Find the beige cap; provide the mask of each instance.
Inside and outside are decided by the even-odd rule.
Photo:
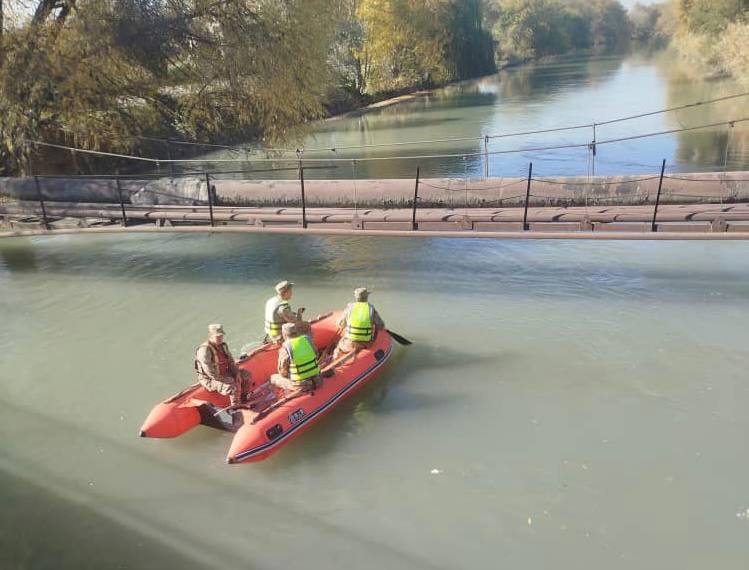
[[[296,336],[296,331],[297,333],[296,327],[294,323],[284,323],[281,328],[283,336],[287,336],[292,337]]]
[[[358,288],[354,290],[354,296],[355,300],[360,301],[362,301],[368,299],[369,293],[369,291],[365,288]]]
[[[224,335],[225,333],[222,324],[209,324],[208,327],[209,334],[212,336],[220,335]]]
[[[294,283],[284,280],[275,285],[275,290],[279,293],[280,293],[294,286]]]

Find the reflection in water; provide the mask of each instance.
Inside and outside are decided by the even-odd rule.
[[[678,152],[676,158],[684,171],[684,165],[697,165],[696,170],[742,170],[749,169],[749,122],[735,124],[732,128],[727,126],[706,130],[678,133]],[[680,60],[675,63],[672,58],[662,53],[655,61],[658,69],[667,79],[667,103],[669,107],[733,95],[745,91],[740,85],[732,81],[715,79],[709,80],[695,80],[695,71],[686,63]],[[700,107],[698,112],[682,111],[667,116],[669,127],[673,128],[722,122],[749,116],[747,112],[749,98],[738,98],[711,105]]]
[[[515,102],[526,104],[552,103],[558,97],[569,91],[605,83],[619,70],[625,60],[620,56],[606,56],[588,57],[573,56],[566,58],[558,58],[546,63],[533,63],[500,72],[497,81],[503,100],[503,104],[499,111]]]
[[[483,176],[486,168],[483,138],[486,134],[503,134],[574,125],[585,125],[742,92],[743,88],[730,79],[699,79],[673,52],[641,51],[626,55],[570,56],[504,70],[495,75],[451,85],[428,94],[419,94],[412,100],[315,124],[302,145],[307,149],[335,147],[336,151],[307,151],[305,158],[345,158],[341,163],[322,162],[328,168],[307,171],[307,178],[414,178],[418,166],[423,177],[450,176]],[[666,158],[669,171],[688,172],[726,169],[735,170],[749,169],[749,124],[737,124],[728,137],[726,127],[673,134],[598,146],[594,164],[596,174],[632,174],[657,173],[662,159]],[[525,176],[531,160],[537,176],[586,175],[593,172],[593,160],[586,146],[593,138],[592,128],[490,140],[491,153],[514,149],[575,144],[581,148],[489,155],[488,165],[491,176]],[[599,127],[595,135],[598,141],[735,119],[745,116],[746,99],[738,99]],[[348,149],[344,147],[459,138],[470,139],[450,142]],[[457,155],[451,157],[408,160],[349,161],[355,158],[390,158],[398,156],[429,156],[437,154]],[[242,176],[291,178],[294,172],[284,171]],[[296,167],[293,158],[275,166]],[[256,165],[257,170],[265,170],[268,165]],[[479,154],[463,159],[463,154]],[[215,163],[215,169],[226,167]]]

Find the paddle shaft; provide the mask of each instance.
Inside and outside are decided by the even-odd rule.
[[[408,346],[414,343],[404,337],[393,331],[389,329],[387,329],[388,332],[393,339],[400,344],[404,346]]]

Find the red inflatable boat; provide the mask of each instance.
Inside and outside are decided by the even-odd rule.
[[[229,397],[205,390],[200,384],[195,384],[156,406],[144,422],[140,433],[141,437],[162,438],[176,437],[200,424],[235,432],[227,457],[228,464],[263,460],[295,438],[326,414],[337,404],[374,378],[391,355],[393,341],[387,330],[381,330],[378,334],[372,346],[343,358],[323,369],[323,382],[315,391],[287,399],[266,381],[276,371],[279,346],[265,345],[237,363],[239,367],[250,372],[254,386],[251,408],[228,412]],[[312,338],[319,351],[329,346],[335,335],[340,311],[312,323]]]

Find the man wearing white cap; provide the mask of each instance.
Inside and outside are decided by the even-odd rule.
[[[271,342],[279,344],[283,341],[281,328],[284,323],[293,323],[299,325],[300,330],[304,331],[308,330],[308,325],[302,321],[302,315],[305,309],[302,307],[296,312],[292,311],[290,301],[293,295],[293,288],[294,284],[285,280],[278,283],[275,287],[277,295],[269,299],[265,305],[265,342]]]
[[[250,393],[250,373],[245,370],[239,370],[224,340],[224,330],[222,324],[210,324],[208,328],[209,332],[209,339],[198,347],[195,362],[195,368],[198,375],[198,381],[206,390],[230,396],[230,406],[237,406],[243,403],[245,398]]]
[[[334,353],[334,359],[357,349],[368,348],[376,337],[378,331],[384,329],[385,325],[374,307],[368,301],[369,293],[366,288],[357,288],[354,292],[355,302],[348,304],[341,317],[338,324],[338,330],[341,337]]]

